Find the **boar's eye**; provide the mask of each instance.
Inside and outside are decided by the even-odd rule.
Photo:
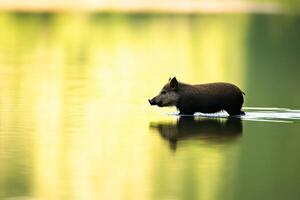
[[[165,95],[166,93],[166,91],[162,91],[161,94]]]

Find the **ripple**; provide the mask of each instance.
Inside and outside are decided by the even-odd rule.
[[[245,114],[246,115],[234,116],[243,120],[250,121],[272,122],[288,123],[292,123],[295,121],[300,120],[300,110],[295,110],[287,108],[267,107],[243,107],[243,110],[246,111]],[[224,111],[220,111],[222,112],[212,113],[195,113],[194,116],[198,117],[219,118],[227,118],[230,116]],[[189,116],[187,115],[180,115],[178,111],[173,113],[166,113],[167,115],[180,116]]]

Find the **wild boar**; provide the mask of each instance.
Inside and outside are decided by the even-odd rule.
[[[229,83],[221,82],[202,84],[192,85],[177,81],[176,77],[169,79],[168,83],[163,87],[158,95],[153,98],[148,100],[151,105],[156,105],[160,107],[172,106],[176,106],[182,115],[192,115],[196,112],[207,113],[214,113],[219,111],[224,110],[231,116],[237,115],[241,115],[246,114],[241,110],[244,100],[243,95],[246,95],[242,90],[233,84]]]

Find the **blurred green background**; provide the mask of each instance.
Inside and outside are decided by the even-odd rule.
[[[238,4],[227,1],[229,7],[223,3],[216,3],[205,12],[205,6],[175,6],[170,2],[154,2],[155,9],[137,2],[107,2],[100,7],[96,1],[80,2],[45,1],[23,5],[21,1],[0,2],[0,101],[0,199],[211,199],[215,200],[250,199],[299,199],[300,161],[298,153],[300,149],[299,120],[293,120],[289,123],[245,121],[231,122],[225,120],[211,119],[196,122],[180,121],[177,117],[162,115],[166,112],[174,112],[175,108],[155,108],[148,105],[147,99],[154,96],[167,81],[170,76],[175,76],[182,81],[192,83],[223,81],[234,82],[246,92],[245,106],[262,107],[283,107],[299,109],[300,18],[298,11],[299,1],[278,1],[272,3],[259,1],[242,1]],[[76,5],[90,5],[82,10],[68,9],[71,4],[78,9]],[[119,5],[138,5],[135,9],[124,6],[117,9]],[[58,8],[65,4],[64,12]],[[174,135],[180,138],[174,143]]]

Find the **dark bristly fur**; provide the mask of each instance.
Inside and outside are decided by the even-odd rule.
[[[164,86],[159,95],[148,101],[151,105],[166,106],[176,106],[179,110],[181,114],[194,114],[195,112],[210,113],[214,113],[223,110],[225,110],[230,116],[244,114],[244,113],[241,109],[244,101],[243,96],[244,92],[243,92],[236,86],[230,83],[221,82],[204,84],[192,85],[176,81],[176,78],[171,78],[168,83]]]

